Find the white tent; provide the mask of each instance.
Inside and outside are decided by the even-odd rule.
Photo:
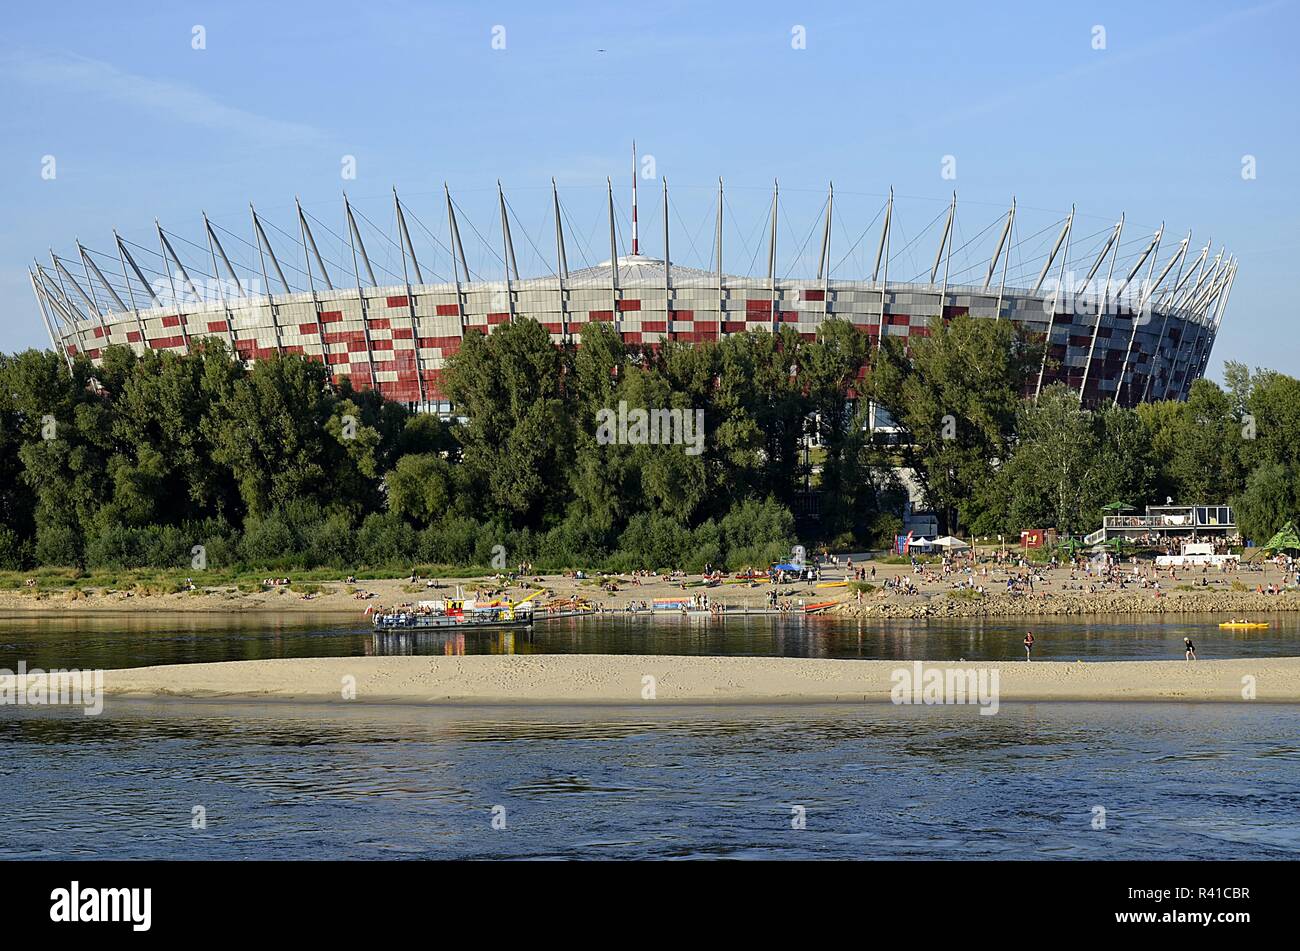
[[[934,546],[934,542],[922,536],[911,539],[908,545],[908,550],[930,551]]]
[[[970,545],[952,536],[943,536],[935,539],[932,544],[936,547],[943,548],[949,550],[955,550],[968,549]]]

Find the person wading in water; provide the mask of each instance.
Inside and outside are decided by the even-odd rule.
[[[1194,661],[1197,659],[1194,645],[1189,637],[1184,637],[1185,655],[1185,660],[1190,661]]]
[[[1031,654],[1035,641],[1032,632],[1027,632],[1023,642],[1026,654],[1026,659],[1028,663],[1031,659]]]

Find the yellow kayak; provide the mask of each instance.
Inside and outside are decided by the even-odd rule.
[[[1233,622],[1221,622],[1218,626],[1222,629],[1265,629],[1269,627],[1269,623],[1265,622]]]
[[[848,586],[849,582],[847,581],[832,581],[830,582],[825,582],[817,583],[815,587],[819,589],[843,587]]]

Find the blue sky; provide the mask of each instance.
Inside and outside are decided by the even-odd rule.
[[[392,184],[433,233],[446,225],[439,196],[444,179],[485,237],[472,261],[490,278],[496,179],[503,181],[524,235],[516,234],[521,270],[543,274],[551,240],[546,210],[554,175],[579,231],[578,248],[601,258],[603,179],[614,175],[623,217],[633,138],[673,188],[674,258],[707,266],[716,178],[725,175],[734,229],[727,268],[744,272],[758,251],[772,180],[781,180],[787,264],[816,223],[828,180],[835,181],[839,278],[869,266],[876,234],[868,228],[890,184],[899,194],[900,233],[918,242],[891,274],[905,280],[929,264],[938,233],[921,235],[957,188],[962,235],[973,236],[1002,214],[1013,193],[1025,212],[1020,237],[1047,227],[1075,202],[1090,234],[1126,213],[1125,243],[1136,249],[1160,222],[1168,222],[1167,252],[1190,227],[1197,249],[1208,238],[1239,256],[1240,270],[1210,367],[1214,377],[1228,358],[1299,374],[1300,140],[1296,2],[1226,3],[901,4],[656,2],[648,4],[358,3],[25,4],[9,11],[0,47],[0,307],[0,350],[49,345],[25,276],[31,258],[74,251],[73,239],[109,252],[113,226],[129,239],[154,246],[152,222],[202,241],[200,209],[232,231],[248,232],[248,201],[288,228],[293,196],[339,231],[343,187],[381,230],[390,222]],[[642,244],[657,254],[658,185],[641,181]],[[341,179],[343,156],[356,157],[356,180]],[[955,157],[956,180],[942,177],[944,155]],[[1253,156],[1257,177],[1243,179],[1243,156]],[[55,178],[41,177],[44,156],[55,157]],[[192,48],[194,26],[204,28],[206,49]],[[505,49],[492,48],[495,26],[504,27]],[[806,49],[792,45],[793,28],[804,28]],[[1105,30],[1105,49],[1093,48],[1098,25]]]

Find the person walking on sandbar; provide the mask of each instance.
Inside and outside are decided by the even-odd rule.
[[[1184,637],[1185,655],[1185,660],[1190,661],[1195,661],[1197,658],[1195,648],[1193,643],[1189,637]]]
[[[1026,654],[1026,658],[1027,662],[1031,661],[1031,653],[1035,640],[1032,632],[1027,632],[1023,642]]]

